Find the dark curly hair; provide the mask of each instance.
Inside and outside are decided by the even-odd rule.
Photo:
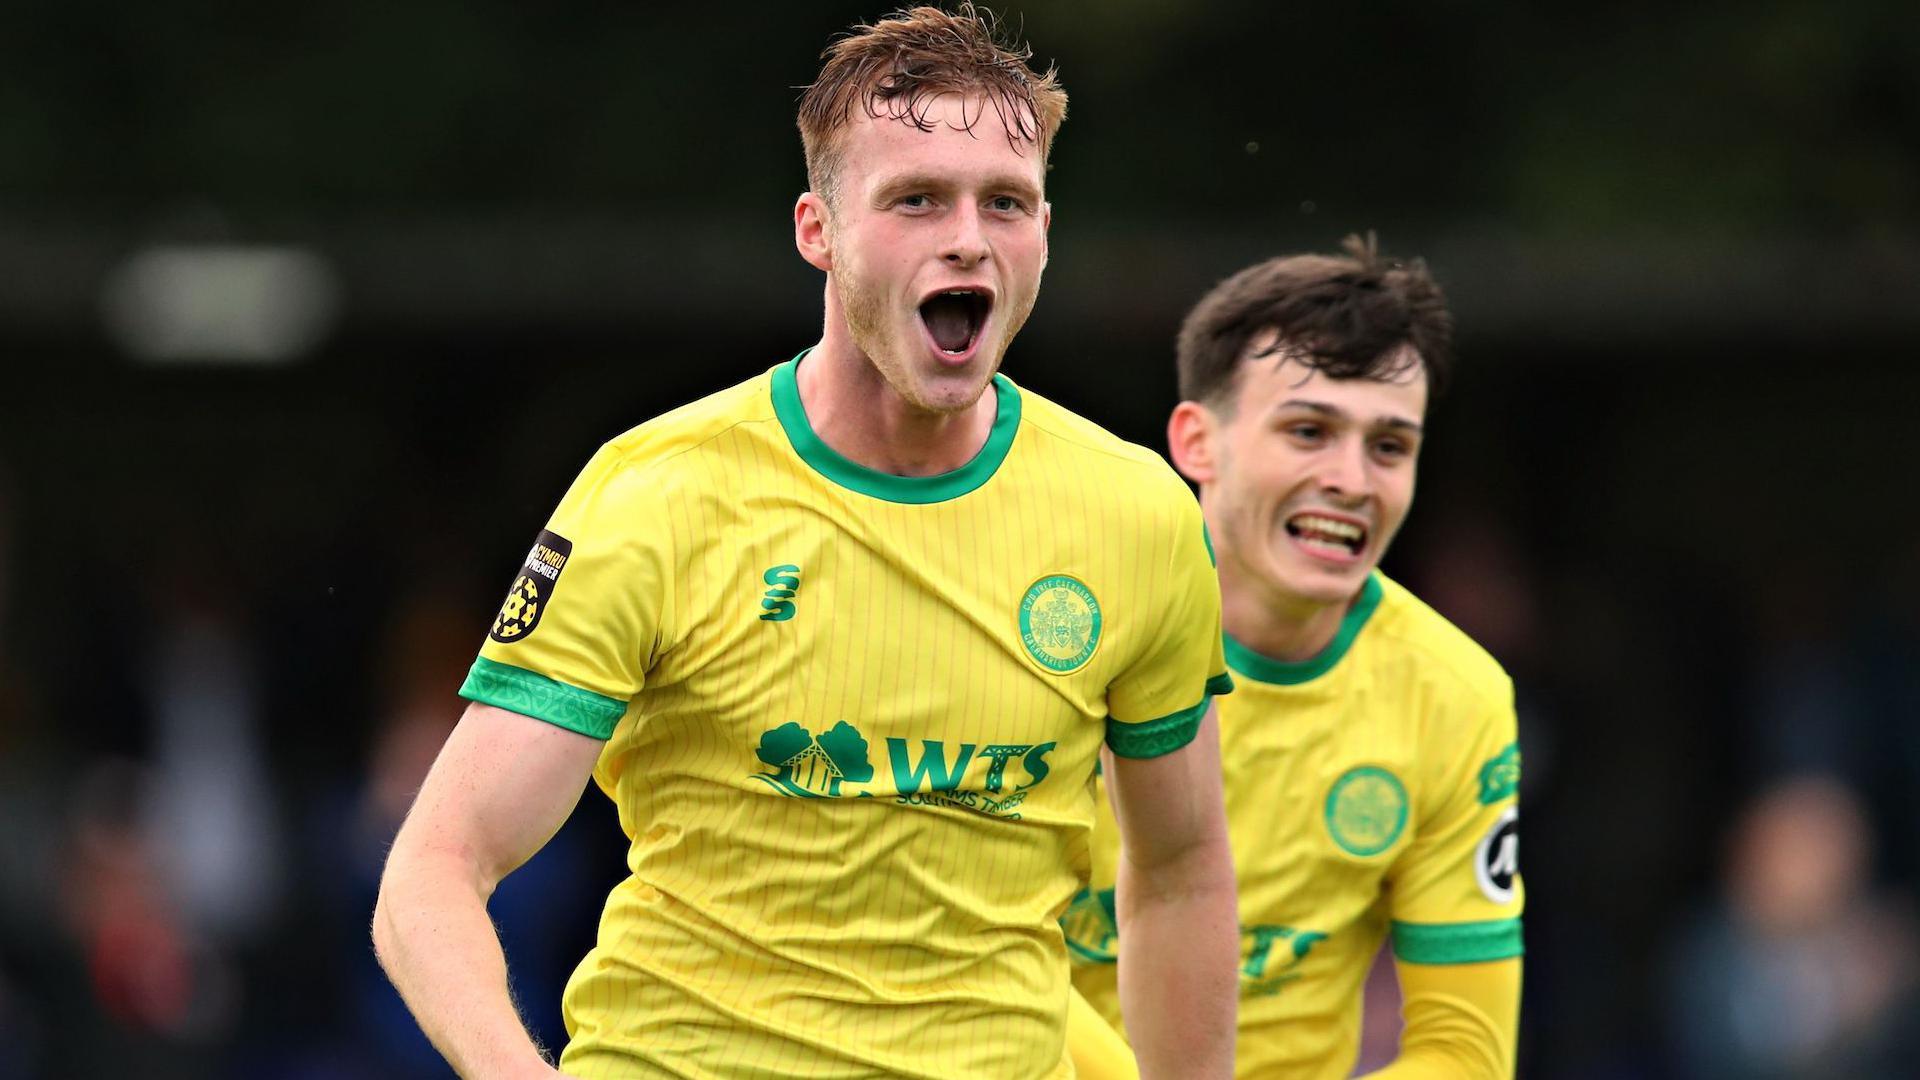
[[[1239,271],[1210,290],[1187,315],[1177,337],[1179,389],[1184,399],[1230,408],[1241,361],[1271,356],[1294,359],[1335,379],[1398,380],[1423,364],[1433,393],[1441,391],[1452,369],[1453,320],[1443,293],[1422,260],[1403,261],[1381,255],[1374,234],[1347,236],[1341,255],[1306,254],[1274,258]],[[1278,331],[1278,341],[1255,356],[1244,356],[1251,340],[1264,330]]]

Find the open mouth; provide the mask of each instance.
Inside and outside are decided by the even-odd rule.
[[[1368,530],[1360,524],[1311,512],[1303,512],[1290,517],[1285,524],[1286,531],[1309,551],[1341,559],[1354,558],[1365,548]]]
[[[977,289],[951,289],[936,293],[922,302],[919,308],[920,317],[936,347],[947,356],[956,358],[966,356],[975,346],[992,306],[991,294]]]

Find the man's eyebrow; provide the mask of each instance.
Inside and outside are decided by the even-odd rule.
[[[908,194],[923,192],[948,192],[961,183],[952,176],[915,172],[887,179],[876,188],[874,194],[876,201],[883,202]],[[1037,203],[1042,199],[1042,191],[1029,179],[1011,173],[986,177],[979,185],[987,191],[1009,193]]]
[[[1281,402],[1275,407],[1275,411],[1288,408],[1300,408],[1335,419],[1350,420],[1351,416],[1347,411],[1335,405],[1324,402],[1295,398]],[[1377,425],[1418,434],[1423,432],[1423,426],[1418,422],[1401,416],[1385,416],[1373,421]]]

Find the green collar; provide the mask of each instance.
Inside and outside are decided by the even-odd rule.
[[[807,416],[797,386],[797,365],[806,351],[774,369],[772,376],[772,397],[775,413],[795,452],[817,472],[838,485],[869,496],[896,503],[927,504],[950,500],[975,490],[992,477],[1009,452],[1020,422],[1021,398],[1011,381],[996,372],[993,378],[998,410],[987,441],[973,459],[953,471],[926,477],[898,476],[873,470],[848,459],[827,445],[814,431]]]
[[[1224,635],[1224,647],[1227,663],[1234,672],[1259,682],[1282,685],[1295,685],[1311,681],[1330,671],[1344,656],[1379,604],[1383,591],[1377,574],[1370,574],[1357,600],[1345,615],[1335,636],[1317,655],[1304,661],[1292,662],[1277,660],[1255,652],[1228,635]]]

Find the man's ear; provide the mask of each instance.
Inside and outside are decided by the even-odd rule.
[[[831,272],[833,268],[833,257],[830,222],[830,210],[825,200],[815,192],[809,191],[799,196],[794,209],[795,245],[803,259],[812,266],[824,272]]]
[[[1050,255],[1050,232],[1052,213],[1052,207],[1050,202],[1043,202],[1041,209],[1042,223],[1043,227],[1042,238],[1043,247],[1042,254],[1042,271],[1046,268]]]
[[[1219,420],[1209,408],[1198,402],[1187,400],[1177,404],[1168,421],[1168,445],[1173,464],[1182,475],[1197,484],[1211,483],[1216,477],[1218,468],[1218,440],[1221,436]]]

